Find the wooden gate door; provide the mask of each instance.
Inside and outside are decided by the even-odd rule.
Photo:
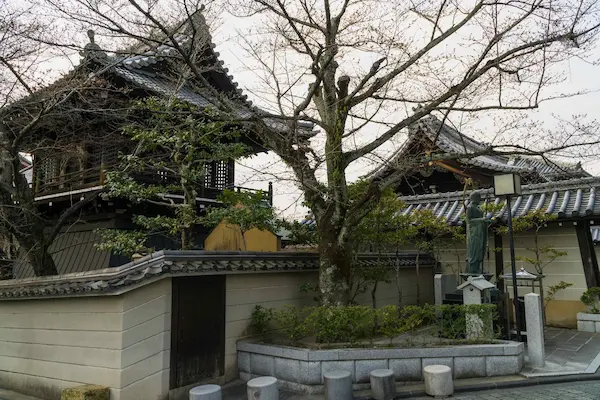
[[[224,375],[225,319],[225,275],[207,276],[173,278],[173,290],[172,313],[170,387],[172,389],[181,387],[219,376]]]

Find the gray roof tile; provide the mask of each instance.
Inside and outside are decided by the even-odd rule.
[[[553,214],[562,219],[595,215],[600,215],[600,199],[595,195],[600,185],[600,178],[596,177],[583,178],[526,185],[522,186],[522,195],[512,199],[512,210],[514,217],[519,217],[540,209],[549,214]],[[413,212],[421,205],[428,204],[438,218],[445,218],[451,225],[462,224],[464,216],[464,206],[459,204],[464,200],[468,206],[470,192],[454,192],[398,197],[408,205],[404,212],[407,215]],[[482,201],[501,205],[505,200],[493,196],[493,189],[481,189]],[[493,215],[488,213],[488,217],[494,216],[500,219],[507,219],[506,207],[504,207]]]
[[[501,172],[530,173],[534,171],[545,181],[561,180],[572,177],[577,178],[592,176],[581,168],[580,163],[569,164],[549,161],[531,156],[506,156],[505,155],[483,155],[459,160],[466,164],[494,171]],[[479,142],[460,132],[447,124],[442,124],[441,120],[430,114],[409,127],[409,133],[413,140],[424,136],[432,141],[436,140],[435,144],[444,152],[456,154],[465,154],[483,152],[487,150],[489,146],[487,143]]]
[[[81,294],[96,295],[120,293],[164,277],[186,275],[235,273],[239,271],[250,272],[256,271],[303,270],[318,270],[319,266],[318,253],[299,253],[231,252],[183,251],[160,251],[130,263],[117,267],[99,270],[53,276],[0,281],[0,300],[28,297],[49,297],[76,296]],[[416,252],[404,252],[406,253],[374,254],[358,254],[358,265],[372,266],[378,263],[387,263],[389,267],[394,267],[397,263],[404,268],[413,267],[416,263]],[[419,254],[420,266],[433,266],[436,262],[429,254]]]
[[[207,88],[191,87],[188,83],[181,87],[179,83],[161,73],[157,67],[160,62],[170,57],[178,57],[179,53],[172,45],[166,43],[154,49],[146,51],[142,54],[120,57],[109,57],[97,59],[111,66],[110,71],[141,88],[154,92],[160,95],[173,96],[202,108],[221,106],[219,101],[225,101],[233,113],[233,118],[246,119],[257,117],[261,117],[269,127],[279,132],[288,133],[293,128],[286,120],[275,117],[270,113],[253,106],[241,89],[237,89],[217,101]],[[173,35],[180,47],[184,48],[191,43],[191,36],[185,33]],[[308,136],[313,135],[313,125],[305,122],[298,122],[298,133]],[[207,36],[205,41],[211,48],[215,47],[203,17],[199,14],[201,22],[204,26],[203,31]],[[231,86],[236,88],[239,86],[232,76],[227,74],[227,68],[219,68],[227,78]],[[217,58],[219,53],[213,52],[216,59],[216,67],[222,66],[223,62]]]

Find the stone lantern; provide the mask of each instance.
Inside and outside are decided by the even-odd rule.
[[[467,280],[456,288],[463,291],[463,301],[465,305],[489,303],[491,298],[490,293],[490,289],[495,288],[495,285],[491,283],[482,276],[478,276],[474,277],[469,277]],[[466,313],[466,334],[468,339],[481,337],[486,330],[484,328],[482,319],[476,314],[472,313]],[[490,325],[487,329],[493,329]]]

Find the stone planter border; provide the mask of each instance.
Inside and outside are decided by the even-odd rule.
[[[578,331],[587,332],[600,332],[600,314],[596,314],[580,312],[581,313],[577,313],[577,327]]]
[[[422,381],[422,370],[425,366],[436,364],[447,365],[452,369],[454,378],[466,378],[511,375],[518,374],[523,367],[524,343],[504,341],[494,344],[464,345],[422,348],[380,348],[376,349],[350,348],[327,350],[316,350],[259,343],[245,340],[237,343],[238,366],[241,379],[246,381],[258,376],[274,376],[278,378],[282,386],[308,393],[323,393],[323,373],[338,369],[350,371],[355,389],[364,389],[369,387],[369,374],[371,370],[386,368],[393,370],[396,382]]]

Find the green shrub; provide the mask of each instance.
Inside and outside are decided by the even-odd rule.
[[[583,304],[587,306],[589,311],[592,313],[600,313],[600,312],[597,306],[600,294],[600,287],[593,287],[586,290],[583,294],[580,299]]]
[[[306,321],[308,327],[311,333],[315,335],[317,342],[322,343],[337,343],[346,342],[355,343],[362,339],[372,340],[373,336],[375,323],[375,310],[367,306],[319,306],[310,308]]]
[[[285,305],[282,309],[274,313],[274,317],[279,327],[290,341],[294,343],[308,335],[308,329],[304,318],[302,317],[301,312],[295,305]]]
[[[273,318],[273,308],[266,308],[260,305],[256,305],[253,310],[251,315],[250,328],[253,334],[259,335],[263,337],[263,338],[267,336],[271,328],[270,324]]]
[[[454,339],[467,339],[466,328],[466,314],[473,314],[480,318],[482,322],[482,330],[479,339],[491,339],[495,337],[493,329],[493,322],[496,317],[497,309],[495,304],[473,304],[469,305],[444,305],[440,306],[441,316],[439,320],[439,336],[443,338]]]
[[[427,324],[431,323],[435,321],[435,307],[427,304],[421,307],[419,306],[411,305],[403,307],[400,311],[400,318],[404,320],[408,328],[408,331],[417,329]]]
[[[432,320],[432,316],[434,316],[434,311],[432,307],[428,306],[421,307],[417,306],[406,306],[402,308],[394,305],[388,305],[377,310],[378,333],[385,336],[390,339],[390,343],[395,337],[407,332],[418,328]]]
[[[393,338],[405,332],[405,325],[399,316],[399,310],[398,306],[392,305],[387,305],[377,310],[378,333],[383,335],[390,339],[390,343]]]

